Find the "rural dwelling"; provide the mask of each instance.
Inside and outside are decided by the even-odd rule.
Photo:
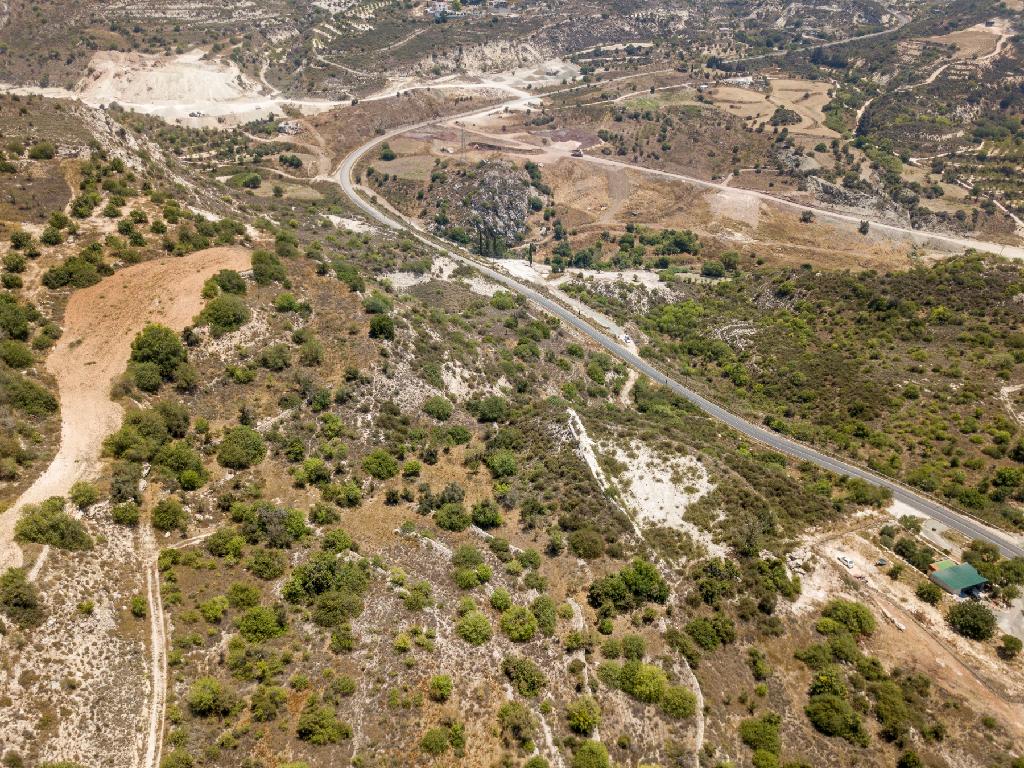
[[[979,574],[977,570],[970,563],[957,564],[947,561],[943,561],[940,568],[933,569],[929,576],[930,580],[947,592],[961,598],[976,597],[989,581]]]

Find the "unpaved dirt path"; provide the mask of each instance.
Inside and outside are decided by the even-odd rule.
[[[182,257],[170,257],[141,263],[121,270],[96,285],[76,291],[70,298],[65,314],[63,334],[45,363],[58,382],[61,416],[61,440],[59,450],[48,468],[19,498],[11,508],[0,514],[0,570],[22,565],[22,552],[12,539],[19,508],[56,495],[65,495],[75,481],[93,476],[99,461],[103,439],[119,427],[124,409],[109,398],[112,383],[126,368],[133,338],[148,322],[158,322],[181,331],[202,308],[201,289],[206,279],[223,268],[242,270],[250,268],[249,251],[238,246],[207,249]]]

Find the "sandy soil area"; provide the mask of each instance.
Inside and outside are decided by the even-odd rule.
[[[157,56],[130,52],[102,51],[92,55],[86,75],[77,83],[73,95],[91,106],[108,105],[115,102],[132,111],[155,115],[172,122],[180,121],[195,125],[215,126],[221,121],[240,123],[267,116],[272,112],[280,113],[288,103],[306,113],[324,112],[337,104],[332,102],[309,100],[291,100],[264,93],[264,85],[244,75],[232,61],[208,58],[204,50],[197,49],[175,56]]]
[[[149,322],[159,322],[177,330],[183,329],[202,308],[200,292],[204,281],[222,268],[241,270],[249,268],[249,251],[236,246],[203,250],[180,258],[166,258],[145,262],[123,269],[94,286],[74,292],[66,309],[63,335],[47,359],[47,367],[58,382],[61,415],[61,445],[49,467],[9,510],[0,515],[0,569],[22,564],[21,550],[13,541],[13,531],[20,507],[66,493],[73,483],[93,474],[99,461],[103,438],[118,428],[124,410],[109,398],[112,381],[125,370],[134,336]]]
[[[970,59],[989,54],[995,51],[1000,35],[1005,31],[1002,25],[987,27],[983,24],[977,24],[969,28],[944,35],[927,38],[928,40],[942,44],[954,44],[958,50],[953,57],[958,60]]]
[[[705,468],[697,458],[692,456],[676,456],[666,459],[656,455],[648,446],[633,440],[625,451],[621,446],[604,443],[599,445],[591,438],[578,414],[571,408],[568,413],[570,430],[577,442],[577,451],[603,489],[611,490],[625,508],[638,536],[642,537],[641,524],[671,527],[683,532],[706,547],[709,553],[716,556],[725,556],[725,549],[714,542],[709,532],[700,528],[685,518],[685,509],[713,489],[713,485]],[[598,450],[613,457],[624,469],[614,480],[602,469],[598,456]]]

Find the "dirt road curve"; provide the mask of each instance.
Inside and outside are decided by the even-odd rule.
[[[47,368],[57,379],[62,420],[60,449],[47,469],[10,509],[0,515],[0,570],[22,564],[22,553],[13,540],[14,525],[22,505],[41,502],[52,495],[64,495],[73,483],[94,474],[104,438],[118,428],[124,410],[108,397],[113,380],[125,370],[133,337],[149,322],[159,322],[177,330],[183,329],[202,308],[200,292],[204,281],[221,269],[249,269],[249,252],[240,246],[206,249],[183,257],[169,257],[138,264],[119,271],[94,286],[76,291],[71,297],[65,314],[63,335],[47,359]]]

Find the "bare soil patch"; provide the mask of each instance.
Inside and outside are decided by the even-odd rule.
[[[999,30],[994,27],[985,27],[982,23],[966,29],[939,36],[928,38],[928,40],[942,44],[955,45],[957,50],[953,57],[957,60],[970,59],[989,54],[995,51],[999,38]]]

